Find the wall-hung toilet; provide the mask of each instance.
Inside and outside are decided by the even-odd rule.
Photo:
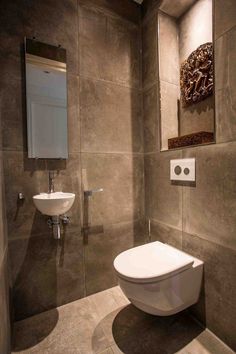
[[[155,315],[166,316],[174,314],[192,305],[198,301],[201,286],[203,270],[203,263],[202,261],[175,248],[166,244],[156,241],[124,251],[115,258],[114,263],[114,267],[118,278],[119,284],[124,293],[133,305],[146,312]]]

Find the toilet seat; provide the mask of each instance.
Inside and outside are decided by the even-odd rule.
[[[125,295],[134,306],[147,313],[159,316],[167,316],[175,314],[185,309],[194,304],[198,301],[201,288],[204,262],[169,245],[156,241],[130,249],[118,255],[114,261],[114,266],[117,276],[119,285]]]
[[[116,257],[114,261],[114,267],[119,276],[134,283],[150,283],[162,280],[181,272],[189,268],[194,264],[194,258],[166,244],[156,241],[151,243],[133,248],[123,252]]]

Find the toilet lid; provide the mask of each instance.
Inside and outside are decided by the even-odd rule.
[[[162,279],[191,267],[194,261],[192,257],[180,251],[175,248],[157,241],[130,249],[121,253],[115,258],[114,263],[115,270],[123,277],[135,282],[144,282],[156,279]]]

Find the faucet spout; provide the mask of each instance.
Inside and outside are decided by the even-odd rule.
[[[54,171],[49,171],[49,188],[48,193],[54,193]]]

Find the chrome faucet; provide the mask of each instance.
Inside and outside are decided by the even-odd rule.
[[[49,171],[49,188],[48,193],[54,193],[54,176],[55,178],[54,174],[54,171]]]

